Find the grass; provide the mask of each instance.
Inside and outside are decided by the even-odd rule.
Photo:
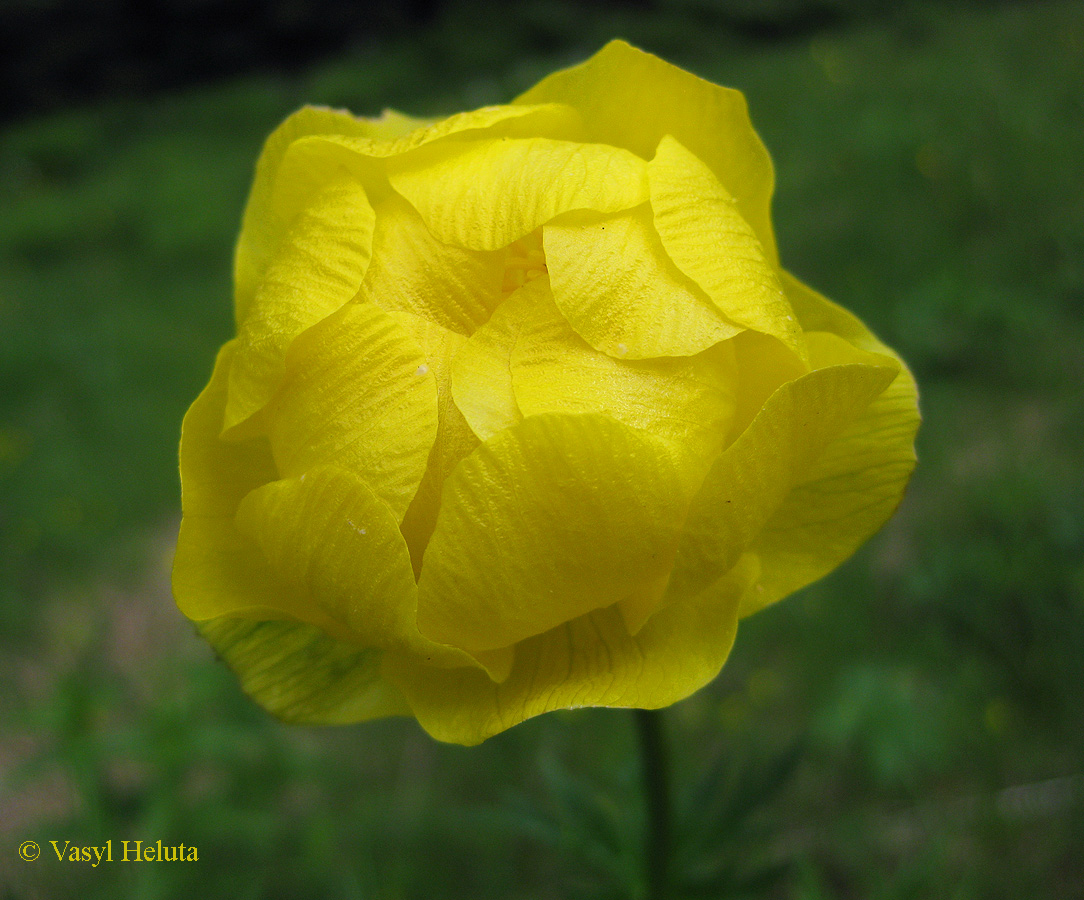
[[[292,78],[256,77],[146,101],[124,100],[11,125],[0,138],[0,628],[2,815],[0,879],[10,897],[524,897],[605,896],[602,885],[633,882],[639,803],[628,716],[589,710],[535,719],[472,750],[437,745],[404,720],[330,731],[283,728],[252,707],[170,605],[166,569],[178,512],[175,458],[178,424],[230,330],[229,253],[260,141],[276,122],[302,102],[325,102],[372,114],[388,104],[422,114],[499,101],[618,33],[706,77],[742,88],[777,166],[776,224],[786,264],[862,317],[912,363],[924,395],[919,469],[899,516],[842,571],[744,624],[731,660],[712,686],[669,712],[679,785],[690,786],[720,751],[738,785],[801,741],[801,761],[770,804],[723,821],[709,850],[720,865],[759,855],[790,864],[780,881],[749,896],[820,898],[1080,898],[1084,874],[1073,838],[1084,832],[1084,724],[1078,687],[1084,674],[1084,494],[1079,477],[1084,429],[1084,167],[1079,152],[1084,97],[1084,18],[1077,3],[911,8],[777,44],[738,40],[670,13],[576,12],[559,3],[532,5],[501,42],[485,41],[454,16],[406,43],[383,44]],[[79,869],[48,860],[49,840],[159,839],[199,846],[199,864]],[[616,831],[599,849],[578,832],[574,808],[592,809]],[[46,849],[36,865],[20,863],[13,848],[33,837]],[[540,42],[531,15],[551,29]]]

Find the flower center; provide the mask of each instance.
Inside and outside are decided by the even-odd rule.
[[[502,289],[505,296],[547,272],[546,260],[542,240],[541,228],[508,245],[503,278]]]

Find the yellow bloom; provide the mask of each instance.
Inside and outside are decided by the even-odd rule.
[[[237,336],[222,349],[209,384],[186,416],[180,445],[184,516],[173,574],[176,600],[264,707],[289,721],[343,723],[396,714],[412,715],[438,739],[473,744],[540,712],[583,706],[663,707],[692,693],[718,674],[740,619],[831,571],[884,523],[898,503],[911,470],[918,417],[915,383],[898,357],[854,318],[780,269],[769,214],[773,169],[738,93],[701,80],[618,41],[582,65],[550,76],[512,103],[425,122],[389,112],[376,121],[315,107],[300,110],[271,135],[260,158],[235,258]]]

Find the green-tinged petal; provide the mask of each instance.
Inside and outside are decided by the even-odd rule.
[[[441,242],[434,238],[413,208],[396,195],[392,195],[378,208],[373,245],[373,258],[365,277],[369,296],[383,308],[416,314],[462,335],[470,335],[489,318],[501,298],[505,254],[500,251],[487,252],[469,251]]]
[[[389,136],[390,123],[375,122],[355,117],[345,112],[317,107],[305,107],[286,119],[267,139],[257,164],[255,178],[245,211],[234,260],[235,314],[237,323],[244,321],[258,286],[292,222],[292,215],[285,219],[277,213],[272,198],[280,167],[289,148],[295,141],[309,135],[337,135],[374,138]],[[339,173],[332,169],[331,178],[339,178]]]
[[[458,466],[445,485],[443,503],[419,579],[418,626],[428,638],[472,651],[504,647],[590,611],[619,601],[645,580],[656,578],[668,568],[691,490],[688,462],[670,444],[601,415],[536,415],[491,438]]]
[[[283,377],[287,350],[298,334],[346,304],[357,292],[370,258],[375,216],[362,186],[348,178],[328,184],[294,221],[265,272],[252,300],[251,311],[239,327],[237,356],[230,374],[230,389],[224,426],[232,429],[261,409],[273,396]]]
[[[468,341],[462,335],[418,316],[403,312],[392,312],[392,316],[410,332],[420,347],[435,378],[438,390],[438,427],[436,439],[430,452],[424,477],[402,521],[401,530],[409,546],[415,574],[420,571],[424,552],[436,523],[441,501],[443,484],[455,466],[478,446],[479,440],[453,402],[451,387],[452,360]]]
[[[362,300],[347,305],[300,336],[290,348],[282,389],[268,407],[268,427],[276,464],[283,477],[299,476],[316,466],[335,465],[363,479],[400,520],[424,475],[427,458],[437,434],[438,417],[436,381],[417,343],[402,325],[373,303]]]
[[[180,473],[184,516],[219,516],[232,517],[241,498],[251,490],[278,477],[268,441],[263,437],[244,442],[227,442],[220,440],[228,391],[229,373],[234,360],[237,343],[236,339],[225,344],[219,352],[211,379],[185,415],[181,431],[180,456]]]
[[[626,150],[598,144],[585,144],[541,138],[459,142],[429,146],[389,164],[389,178],[394,189],[414,206],[437,239],[473,250],[493,250],[507,246],[563,212],[580,209],[614,212],[634,207],[647,200],[646,163]]]
[[[518,335],[533,306],[541,299],[544,286],[538,284],[536,279],[515,290],[495,311],[490,320],[473,334],[457,353],[451,365],[451,386],[454,402],[475,434],[483,441],[523,419],[513,392],[510,359]]]
[[[546,260],[555,301],[574,329],[592,346],[615,357],[632,359],[692,355],[734,335],[742,329],[727,321],[700,288],[675,267],[655,231],[650,206],[644,205],[612,215],[570,214],[543,227]]]
[[[549,711],[594,706],[659,708],[685,698],[715,677],[724,663],[736,634],[738,602],[756,575],[755,559],[745,560],[695,600],[671,606],[653,616],[635,636],[630,635],[619,610],[613,607],[596,610],[518,644],[514,665],[508,678],[499,684],[466,669],[439,670],[419,665],[417,661],[389,655],[385,661],[385,676],[402,690],[421,725],[437,740],[473,745],[526,719]]]
[[[898,505],[915,464],[914,440],[920,421],[916,385],[909,371],[902,366],[890,386],[872,402],[854,422],[826,446],[814,464],[810,466],[752,545],[763,560],[764,572],[760,583],[742,604],[741,615],[748,615],[825,575],[847,558],[887,521]],[[855,317],[792,280],[787,293],[805,294],[793,302],[805,326],[831,328],[837,337],[814,333],[810,335],[810,360],[816,365],[853,354],[850,346],[896,358],[892,351],[876,339]]]
[[[895,377],[899,367],[888,358],[862,356],[863,361],[816,370],[778,388],[755,419],[712,466],[692,504],[665,599],[668,603],[695,595],[729,569],[750,546],[786,500],[793,487],[802,481],[830,442],[846,431]]]
[[[238,531],[258,546],[281,589],[276,609],[287,617],[319,626],[322,630],[356,647],[372,647],[416,655],[436,666],[486,666],[496,678],[507,676],[514,654],[511,649],[487,655],[482,663],[460,650],[425,639],[416,625],[417,591],[406,543],[389,508],[357,476],[331,466],[312,470],[299,478],[279,480],[255,490],[242,501],[236,518]]]
[[[513,391],[523,416],[551,413],[602,413],[631,426],[669,440],[706,462],[719,451],[727,435],[735,405],[736,370],[733,350],[727,342],[695,355],[654,359],[620,360],[594,349],[576,333],[557,308],[548,289],[548,279],[543,275],[522,291],[531,294],[532,303],[523,311],[520,330],[510,357]]]
[[[289,723],[341,725],[389,716],[411,715],[411,710],[398,690],[381,676],[382,651],[374,649],[362,649],[338,642],[313,626],[288,621],[259,621],[222,617],[200,623],[200,631],[239,678],[246,693],[275,716]]]
[[[517,99],[516,103],[561,102],[573,106],[581,115],[587,129],[586,139],[628,148],[648,160],[663,137],[670,134],[705,162],[733,197],[743,218],[750,223],[771,262],[778,262],[770,217],[770,203],[774,180],[770,156],[750,123],[745,97],[738,91],[716,85],[616,39],[582,65],[552,74]]]
[[[763,246],[724,187],[707,166],[672,137],[664,137],[653,160],[648,165],[651,199],[655,226],[668,255],[684,273],[702,288],[727,319],[741,326],[775,337],[803,356],[801,332],[781,286],[775,266],[765,252]]]

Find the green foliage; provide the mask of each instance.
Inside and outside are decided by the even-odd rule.
[[[711,79],[741,87],[777,165],[776,221],[785,263],[829,296],[858,312],[913,365],[924,396],[919,469],[898,518],[838,574],[744,623],[731,659],[715,684],[669,712],[677,793],[675,831],[685,896],[988,900],[1083,896],[1078,841],[1084,830],[1084,649],[1084,498],[1079,477],[1084,436],[1084,208],[1080,146],[1084,75],[1084,20],[1078,4],[905,6],[775,43],[718,32],[707,4],[674,0],[640,11],[534,2],[497,42],[463,8],[451,7],[437,27],[287,79],[267,77],[30,120],[0,134],[0,676],[5,703],[0,708],[0,880],[8,897],[356,898],[642,896],[644,815],[628,719],[620,713],[583,710],[535,719],[473,749],[436,746],[407,721],[328,731],[285,728],[255,709],[169,604],[165,564],[177,515],[176,440],[181,415],[207,378],[216,347],[230,335],[230,252],[259,143],[281,117],[306,100],[371,113],[388,104],[422,114],[499,101],[618,33]],[[51,838],[86,843],[140,839],[198,846],[199,864],[78,868],[49,860]],[[45,848],[36,865],[19,863],[13,849],[32,838]]]

